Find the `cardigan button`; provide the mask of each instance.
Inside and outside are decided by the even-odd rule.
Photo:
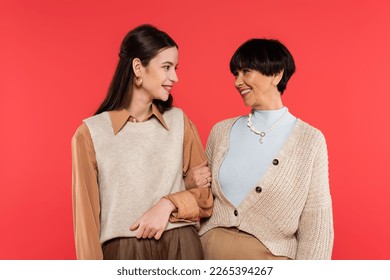
[[[255,189],[257,193],[261,193],[262,192],[262,188],[259,186],[258,185]]]
[[[272,165],[278,165],[279,164],[279,160],[278,159],[274,159],[272,163],[274,164]]]
[[[238,216],[238,211],[236,210],[234,210],[234,215],[237,216]]]

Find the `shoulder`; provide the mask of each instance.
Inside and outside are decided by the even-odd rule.
[[[93,139],[99,135],[102,135],[102,133],[113,133],[114,131],[114,124],[110,116],[110,111],[106,111],[101,113],[85,119],[83,121],[88,127],[88,128]]]
[[[177,107],[173,107],[169,109],[170,110],[165,111],[163,115],[164,117],[169,116],[177,116],[177,117],[185,115],[185,114],[182,109],[181,109]]]
[[[185,125],[193,126],[193,124],[191,120],[185,112],[180,108],[176,107],[172,107],[168,112],[170,112],[170,114],[174,115],[183,119]]]
[[[212,128],[208,137],[208,144],[212,144],[211,143],[224,141],[224,139],[227,139],[227,135],[229,135],[231,128],[233,125],[240,117],[234,117],[217,122]]]
[[[168,110],[167,110],[161,115],[165,122],[167,123],[168,127],[171,122],[180,122],[182,123],[184,119],[184,123],[185,122],[185,118],[184,113],[181,109],[176,107],[173,107]]]
[[[101,113],[90,117],[83,120],[83,122],[87,124],[88,125],[100,122],[103,120],[110,120],[109,112],[107,111]]]
[[[321,130],[315,127],[300,119],[298,119],[297,124],[300,137],[300,138],[306,142],[321,144],[326,144],[326,140],[324,135]]]
[[[90,132],[88,126],[83,122],[77,129],[72,138],[72,142],[77,143],[86,142],[84,141],[89,141],[91,138]]]
[[[306,131],[307,133],[315,135],[324,137],[323,132],[322,134],[321,130],[316,127],[313,126],[306,122],[301,119],[298,119],[298,123],[300,123],[302,127],[302,129]]]
[[[212,127],[212,131],[216,132],[223,131],[227,129],[230,130],[231,126],[235,123],[234,122],[238,120],[241,116],[237,116],[235,117],[223,120],[218,122]]]
[[[84,142],[88,142],[92,141],[92,135],[94,131],[94,128],[101,126],[102,122],[107,122],[111,123],[110,120],[109,114],[108,112],[104,112],[87,118],[83,120],[82,124],[78,127],[75,133],[72,138],[72,141],[77,143]]]

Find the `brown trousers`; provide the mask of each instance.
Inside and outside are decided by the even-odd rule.
[[[202,245],[205,259],[212,260],[285,260],[290,259],[284,256],[276,256],[271,253],[268,248],[261,243],[258,239],[251,235],[236,228],[226,228],[220,227],[212,229],[204,234],[201,238]]]
[[[200,241],[196,228],[193,226],[186,226],[178,228],[172,229],[164,232],[159,240],[151,239],[138,239],[134,237],[115,238],[108,241],[103,244],[103,258],[111,260],[195,260],[203,259],[202,247]]]

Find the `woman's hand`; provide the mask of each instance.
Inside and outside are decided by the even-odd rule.
[[[192,168],[188,171],[186,176],[184,179],[185,185],[187,190],[194,188],[205,188],[210,186],[211,184],[211,174],[210,169],[208,166],[208,162],[206,161],[201,164]]]
[[[137,230],[136,238],[156,238],[154,239],[159,240],[166,227],[168,223],[170,215],[176,208],[172,202],[167,199],[163,198],[158,202],[151,208],[142,215],[130,228],[131,232]]]

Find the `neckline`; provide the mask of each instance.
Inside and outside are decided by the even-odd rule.
[[[216,173],[217,179],[216,178],[217,186],[217,191],[224,200],[236,209],[248,209],[250,206],[250,204],[246,202],[247,198],[244,199],[241,204],[236,207],[225,195],[219,183],[219,174],[222,163],[226,157],[228,150],[230,146],[230,136],[231,130],[236,121],[244,116],[240,116],[234,118],[228,128],[228,133],[229,137],[224,137],[224,144],[219,146],[224,147],[223,155],[217,165],[218,169]],[[284,158],[293,147],[297,141],[298,137],[301,132],[304,122],[300,119],[296,117],[296,123],[290,135],[286,141],[283,145],[281,149],[275,156],[276,159],[280,160]],[[266,170],[262,178],[254,184],[260,186],[268,183],[271,178],[273,173],[277,172],[277,169],[271,164]]]

